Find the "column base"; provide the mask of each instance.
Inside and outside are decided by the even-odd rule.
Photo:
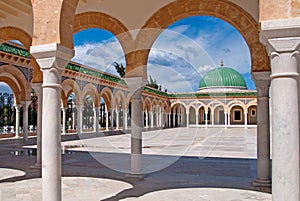
[[[252,187],[257,190],[265,192],[271,193],[271,189],[272,185],[271,180],[266,180],[256,179],[256,180],[252,182]]]
[[[143,180],[144,179],[146,175],[142,173],[127,173],[129,174],[125,174],[125,177],[138,180]]]

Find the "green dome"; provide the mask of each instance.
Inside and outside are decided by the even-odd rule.
[[[221,67],[214,69],[207,72],[204,76],[200,82],[199,89],[217,87],[236,88],[243,89],[247,89],[247,86],[245,81],[241,74],[239,73],[235,70],[231,68],[225,67]]]

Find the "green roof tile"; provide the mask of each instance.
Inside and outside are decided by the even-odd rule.
[[[199,87],[200,88],[220,87],[235,87],[242,88],[246,89],[247,87],[246,83],[242,75],[235,70],[231,68],[225,67],[221,67],[217,68],[207,72],[200,82]]]

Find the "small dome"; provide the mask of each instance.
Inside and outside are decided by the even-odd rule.
[[[220,67],[215,69],[214,69],[207,72],[204,76],[200,82],[199,86],[199,90],[215,88],[221,88],[240,89],[247,89],[247,86],[245,81],[241,74],[235,70],[231,68],[227,67]]]

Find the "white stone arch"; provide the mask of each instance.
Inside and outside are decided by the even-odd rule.
[[[103,98],[105,103],[106,110],[108,110],[112,107],[113,103],[113,97],[114,97],[112,92],[110,88],[106,87],[105,87],[101,90],[99,98],[100,101],[102,97]]]
[[[214,113],[215,109],[220,106],[222,106],[224,110],[224,113],[227,109],[226,105],[222,102],[217,100],[214,100],[208,104],[209,109],[210,108],[212,113]]]
[[[94,107],[98,107],[99,105],[100,99],[99,101],[98,92],[96,86],[90,83],[88,83],[84,88],[82,91],[82,102],[83,104],[84,100],[87,96],[91,96],[91,97],[93,101]]]
[[[31,89],[32,89],[31,85],[26,79],[24,75],[21,71],[10,65],[2,65],[0,69],[0,81],[5,82],[12,90],[14,94],[14,104],[16,105],[21,103],[21,101],[27,101],[31,100],[30,95]]]
[[[257,100],[255,100],[257,99],[253,100],[246,104],[246,106],[245,106],[248,111],[248,109],[249,107],[253,106],[257,106]]]
[[[151,101],[149,97],[146,97],[144,101],[144,111],[145,111],[149,112],[152,111],[152,106]]]
[[[66,106],[67,104],[68,97],[69,97],[71,93],[73,93],[75,94],[75,98],[76,104],[80,105],[82,104],[81,100],[82,100],[81,96],[82,94],[79,86],[75,80],[69,79],[67,79],[62,82],[62,97],[63,105]]]
[[[179,101],[174,101],[176,102],[171,103],[171,110],[174,106],[174,105],[178,104],[183,106],[185,109],[186,111],[188,106],[183,102]]]
[[[127,108],[127,103],[126,98],[124,94],[121,90],[119,90],[114,94],[113,101],[113,107],[119,109],[117,110],[123,109],[127,109],[128,107]],[[118,102],[119,103],[121,102],[122,104],[122,108],[118,108],[119,106]]]
[[[247,111],[247,107],[246,106],[242,101],[238,100],[234,100],[230,101],[227,105],[228,111],[229,113],[234,106],[238,106],[242,107],[244,112]]]

